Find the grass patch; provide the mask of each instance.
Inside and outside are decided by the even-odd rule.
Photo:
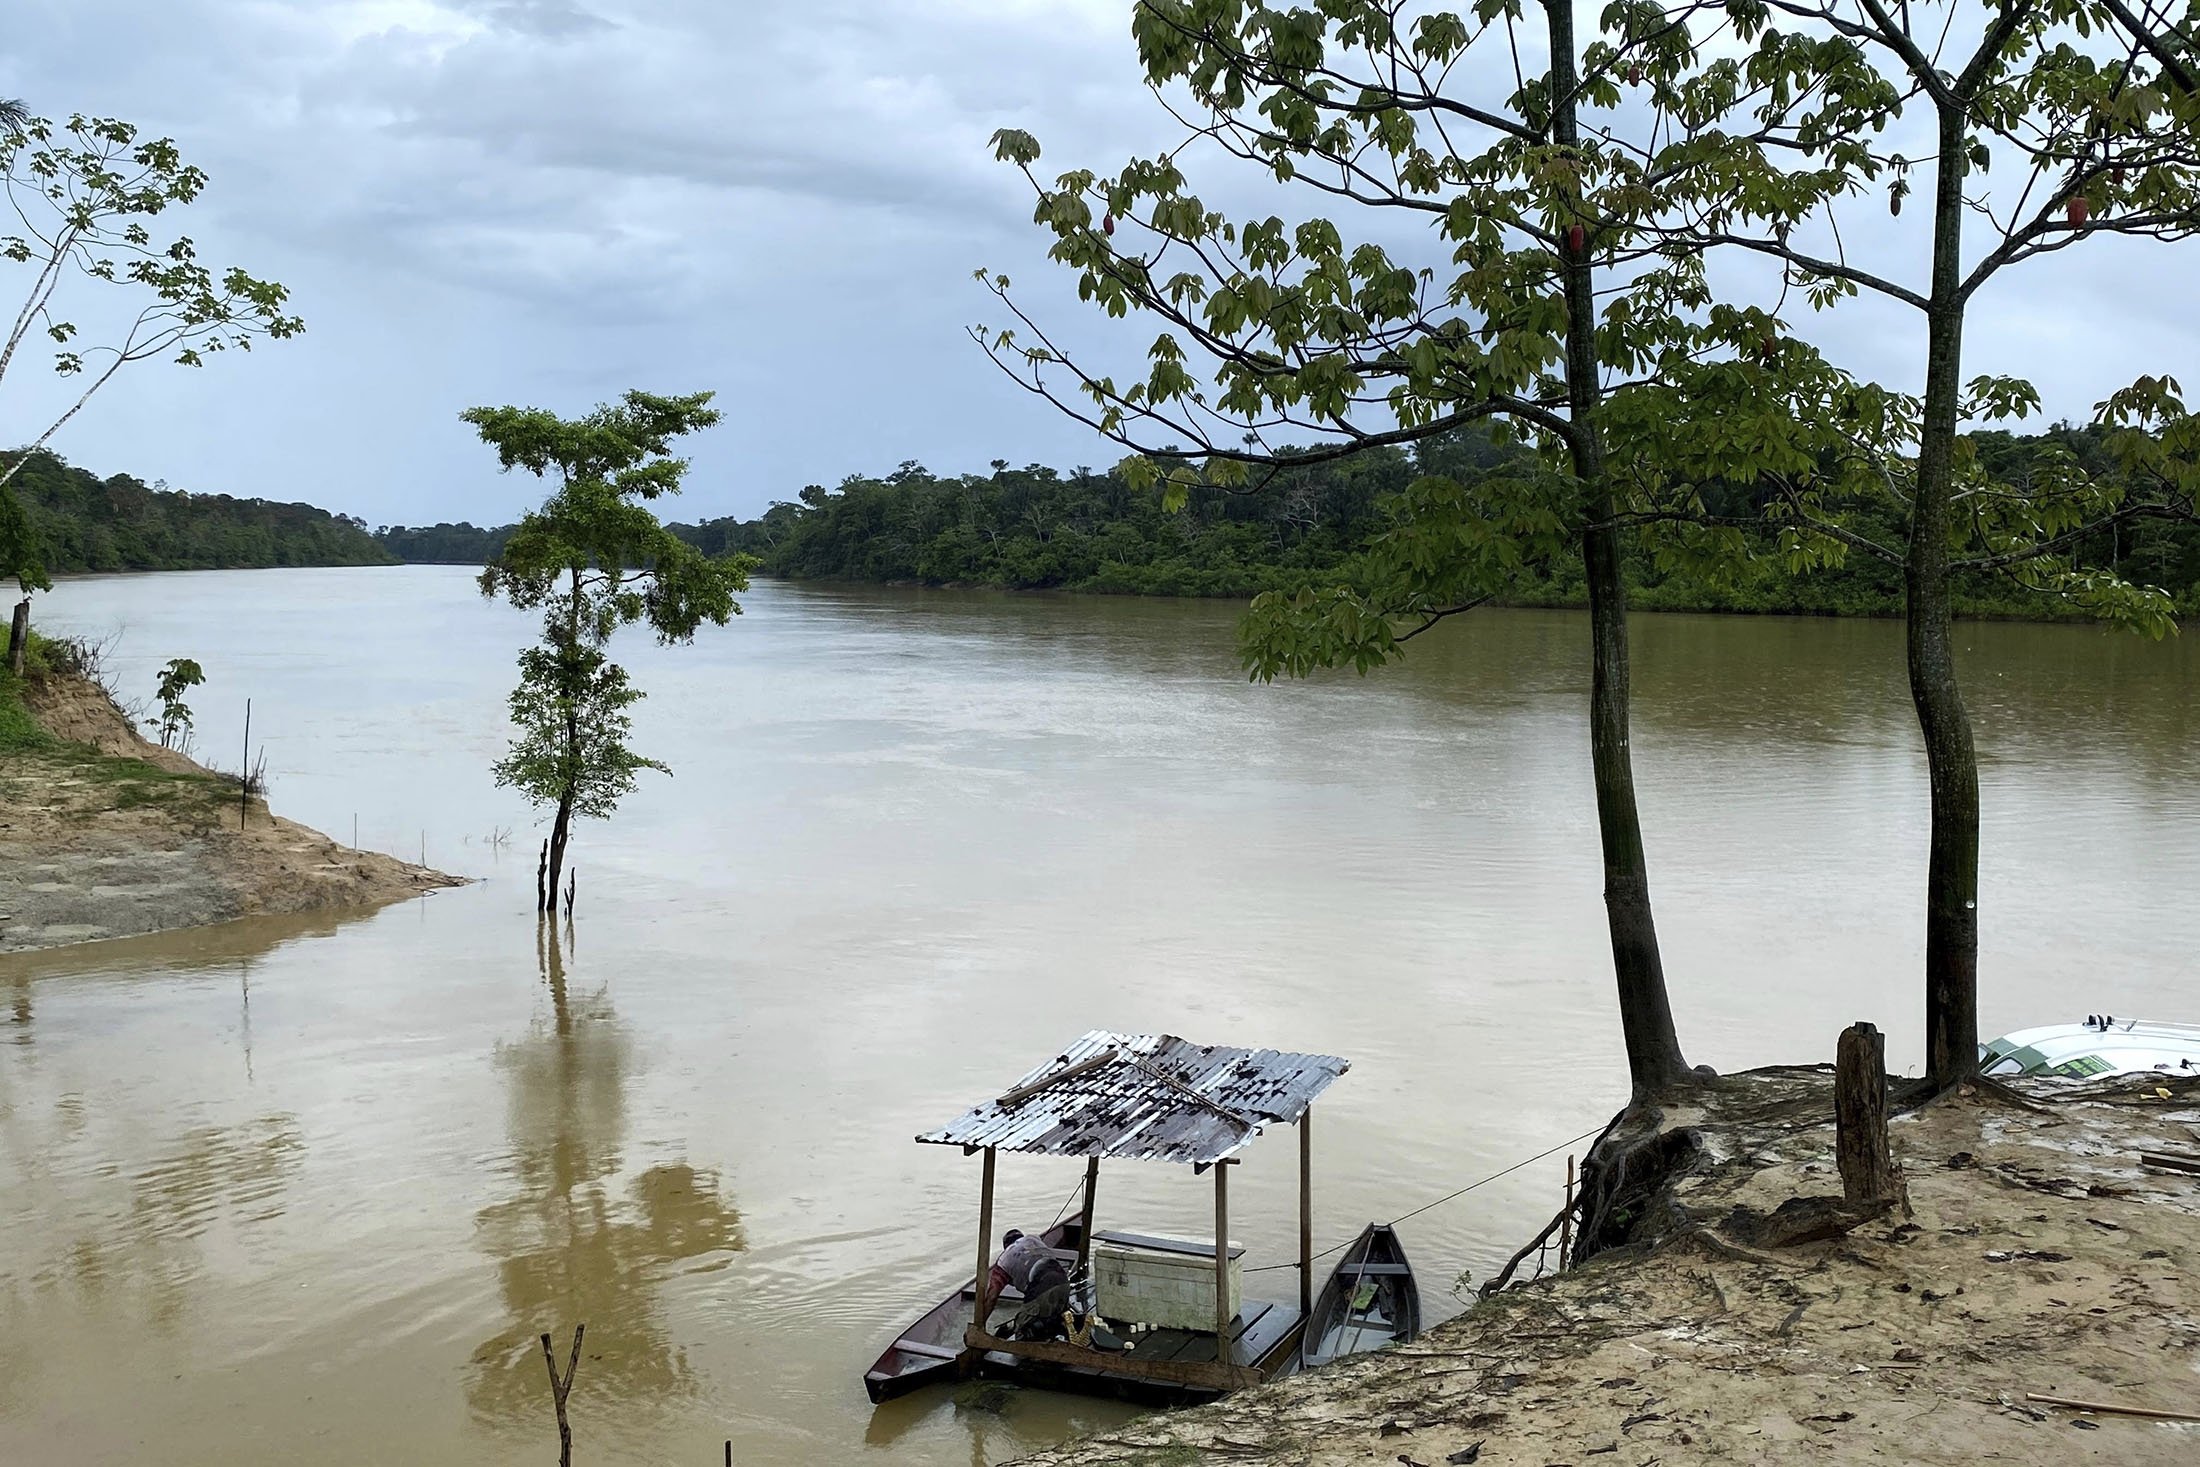
[[[46,751],[55,747],[56,741],[38,724],[22,701],[19,680],[0,661],[0,753]]]
[[[234,803],[238,786],[235,778],[194,771],[174,772],[137,757],[108,757],[89,745],[65,741],[50,734],[33,716],[23,697],[25,679],[14,676],[0,659],[0,757],[15,756],[12,771],[27,788],[45,787],[84,814],[105,810],[157,809],[192,823],[208,823]],[[34,636],[26,671],[34,677],[68,648]],[[26,790],[16,788],[11,795],[22,798]]]

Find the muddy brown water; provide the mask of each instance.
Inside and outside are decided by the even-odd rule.
[[[589,1324],[573,1409],[580,1463],[776,1462],[985,1463],[1123,1418],[1121,1408],[1033,1394],[981,1413],[934,1391],[873,1413],[858,1378],[885,1340],[969,1265],[978,1163],[910,1140],[1095,1025],[1340,1053],[1354,1066],[1317,1110],[1317,1233],[1327,1243],[1599,1124],[1625,1094],[1606,973],[1583,723],[1585,626],[1570,613],[1490,613],[1418,644],[1405,667],[1263,689],[1236,675],[1225,604],[761,585],[739,623],[673,652],[635,645],[638,746],[675,766],[577,839],[578,924],[553,954],[535,941],[530,814],[489,780],[522,619],[480,603],[464,570],[412,568],[80,578],[40,601],[47,624],[123,633],[111,664],[131,694],[171,655],[197,657],[210,679],[192,698],[205,755],[233,766],[248,694],[280,811],[338,835],[485,880],[366,918],[264,921],[0,961],[0,1463],[502,1463],[555,1460],[538,1331]],[[1924,786],[1892,623],[1640,617],[1636,757],[1673,996],[1692,1058],[1720,1066],[1829,1058],[1842,1023],[1875,1019],[1898,1065],[1918,1063]],[[2194,1018],[2200,795],[2195,653],[2082,628],[1980,625],[1959,637],[1985,755],[1984,1022],[1993,1031],[2099,1011]],[[1433,1306],[1462,1269],[1482,1277],[1556,1207],[1564,1162],[1554,1156],[1402,1226]],[[1232,1191],[1233,1230],[1261,1265],[1290,1256],[1295,1148],[1279,1137],[1254,1146]],[[1124,1165],[1102,1172],[1103,1224],[1197,1233],[1212,1194],[1181,1170]],[[1002,1220],[1048,1221],[1078,1180],[1074,1163],[1004,1159]],[[1288,1299],[1292,1274],[1253,1276]]]

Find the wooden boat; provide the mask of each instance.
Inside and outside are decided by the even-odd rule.
[[[976,1258],[980,1271],[994,1254],[994,1186],[999,1152],[1081,1158],[1087,1170],[1077,1220],[1057,1224],[1039,1236],[1055,1252],[1086,1262],[1092,1240],[1190,1253],[1213,1268],[1213,1329],[1195,1328],[1182,1309],[1151,1300],[1133,1307],[1157,1317],[1071,1331],[1070,1338],[1026,1339],[997,1331],[996,1318],[1020,1311],[1024,1301],[1011,1289],[975,1319],[978,1277],[958,1287],[897,1337],[865,1375],[866,1392],[876,1404],[931,1383],[973,1374],[1046,1389],[1090,1392],[1168,1406],[1206,1400],[1276,1378],[1297,1366],[1300,1332],[1312,1294],[1310,1109],[1315,1098],[1350,1067],[1343,1057],[1197,1044],[1173,1035],[1134,1035],[1095,1030],[1079,1037],[1001,1093],[915,1140],[981,1156]],[[1227,1184],[1240,1152],[1272,1125],[1300,1127],[1300,1296],[1297,1306],[1241,1298],[1231,1261],[1244,1251],[1228,1243]],[[1095,1231],[1097,1174],[1106,1159],[1177,1163],[1213,1175],[1216,1242],[1201,1244]]]
[[[1313,1306],[1301,1340],[1301,1368],[1311,1368],[1343,1356],[1415,1339],[1420,1330],[1420,1304],[1416,1280],[1395,1231],[1387,1224],[1371,1223],[1346,1251]]]
[[[955,1379],[967,1328],[972,1322],[976,1279],[959,1286],[897,1337],[865,1374],[865,1388],[873,1404],[899,1397],[931,1383]],[[1074,1261],[1081,1221],[1072,1218],[1049,1229],[1040,1236],[1048,1248],[1066,1253]],[[995,1310],[1021,1308],[1022,1295],[1012,1287],[1004,1290]]]

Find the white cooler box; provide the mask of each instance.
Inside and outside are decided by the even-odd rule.
[[[1095,1232],[1091,1263],[1098,1312],[1109,1321],[1213,1333],[1216,1318],[1214,1245],[1212,1240],[1168,1238],[1126,1233]],[[1240,1310],[1242,1246],[1232,1244],[1228,1268],[1229,1312],[1234,1319]]]

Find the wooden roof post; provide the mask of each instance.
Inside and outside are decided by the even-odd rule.
[[[1311,1108],[1310,1104],[1298,1122],[1300,1148],[1299,1229],[1300,1311],[1303,1319],[1311,1316],[1313,1298],[1312,1281],[1311,1140],[1310,1136]]]
[[[1092,1237],[1095,1218],[1095,1197],[1100,1158],[1096,1154],[1088,1159],[1084,1188],[1078,1255],[1080,1271],[1089,1269],[1092,1249]]]
[[[981,1195],[973,1308],[973,1323],[982,1331],[988,1330],[991,1304],[988,1295],[989,1278],[992,1256],[992,1230],[996,1157],[995,1147],[985,1147],[983,1153]]]
[[[1228,1330],[1233,1315],[1230,1307],[1228,1284],[1229,1261],[1227,1179],[1230,1160],[1224,1157],[1215,1164],[1215,1224],[1216,1360],[1227,1365],[1234,1359]]]

